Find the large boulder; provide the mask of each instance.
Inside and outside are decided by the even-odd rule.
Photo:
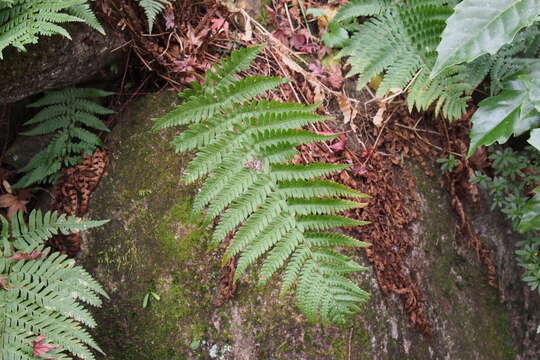
[[[171,109],[177,98],[174,94],[164,93],[145,97],[130,108],[109,137],[108,146],[112,157],[108,173],[93,196],[90,217],[97,219],[112,219],[108,224],[85,235],[85,249],[80,259],[105,287],[111,298],[96,313],[99,326],[93,333],[107,355],[97,358],[114,360],[177,359],[378,359],[515,359],[520,349],[512,339],[509,312],[499,300],[497,290],[488,286],[483,268],[454,246],[456,223],[446,194],[436,183],[414,167],[423,217],[414,227],[416,248],[409,259],[416,264],[422,291],[426,298],[426,312],[433,325],[433,336],[427,337],[408,327],[398,298],[382,296],[372,271],[362,273],[355,278],[373,297],[346,327],[325,326],[306,322],[294,305],[293,298],[279,299],[275,283],[261,289],[256,287],[256,271],[241,279],[235,297],[220,307],[213,305],[219,293],[222,249],[207,251],[211,227],[191,213],[192,198],[198,187],[183,185],[179,180],[190,156],[175,154],[168,143],[174,134],[174,130],[151,132],[151,119]],[[358,255],[356,260],[369,266],[363,255]],[[143,306],[146,296],[150,300]]]
[[[124,42],[121,34],[112,30],[107,30],[107,35],[102,35],[85,24],[69,24],[67,28],[72,36],[72,40],[60,36],[42,37],[36,45],[29,45],[26,52],[20,52],[11,47],[4,51],[4,60],[0,60],[0,105],[13,103],[26,97],[47,90],[73,85],[92,78],[105,66],[109,64],[120,56],[121,51],[117,51]]]

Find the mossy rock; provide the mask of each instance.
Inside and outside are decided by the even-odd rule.
[[[219,291],[222,249],[207,251],[211,226],[203,222],[202,217],[191,215],[191,203],[198,184],[186,186],[179,180],[190,156],[175,154],[168,144],[175,131],[151,132],[152,118],[169,111],[177,99],[173,93],[146,96],[127,111],[109,138],[111,161],[108,173],[93,196],[89,217],[112,219],[107,225],[86,234],[82,262],[106,288],[111,298],[96,313],[99,326],[93,333],[107,355],[97,358],[114,360],[177,359],[446,359],[514,359],[514,352],[507,324],[508,316],[503,306],[498,303],[496,291],[485,285],[484,274],[479,266],[462,257],[453,247],[455,222],[443,192],[429,179],[422,179],[424,212],[431,214],[416,229],[418,251],[412,255],[420,268],[422,287],[428,301],[427,312],[433,323],[433,337],[427,338],[408,328],[398,299],[382,297],[371,270],[359,275],[356,280],[372,293],[372,299],[347,327],[325,327],[307,323],[297,310],[292,299],[279,300],[275,283],[263,289],[256,288],[256,274],[248,274],[241,280],[235,297],[220,308],[213,305]],[[366,260],[359,256],[357,260],[366,265]],[[143,306],[145,296],[149,301]]]

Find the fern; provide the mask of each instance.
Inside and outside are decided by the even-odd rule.
[[[239,279],[250,266],[261,262],[260,283],[264,285],[280,268],[283,274],[282,294],[296,285],[296,298],[299,307],[310,320],[321,319],[323,323],[344,321],[346,317],[358,310],[358,303],[366,301],[369,295],[345,276],[364,269],[351,259],[333,250],[337,247],[363,247],[369,244],[335,233],[328,233],[323,230],[344,226],[358,226],[366,223],[337,215],[341,211],[361,207],[366,204],[335,197],[362,198],[366,195],[342,185],[316,178],[342,170],[349,166],[318,163],[306,165],[291,164],[291,160],[297,154],[296,146],[312,142],[325,141],[334,137],[319,135],[299,128],[306,125],[324,121],[325,117],[313,113],[314,106],[254,99],[259,95],[287,81],[283,79],[261,76],[242,78],[235,75],[247,68],[260,51],[260,47],[250,47],[234,52],[206,74],[204,85],[185,91],[181,95],[185,100],[180,106],[156,121],[155,129],[187,125],[187,129],[172,141],[178,152],[197,150],[196,155],[185,171],[184,180],[188,184],[206,176],[206,180],[194,200],[194,212],[199,212],[208,206],[207,219],[220,218],[211,240],[215,247],[237,228],[231,243],[224,256],[224,261],[239,256],[234,281]]]
[[[149,31],[151,34],[153,27],[154,23],[157,16],[165,7],[167,0],[137,0],[139,4],[144,11],[147,19]]]
[[[17,213],[10,222],[1,216],[0,249],[0,358],[7,360],[43,358],[68,359],[68,354],[84,359],[95,359],[90,349],[102,351],[82,325],[91,328],[96,326],[94,319],[82,303],[101,307],[101,296],[108,297],[101,286],[82,268],[75,265],[74,261],[59,253],[49,253],[49,249],[44,248],[43,243],[54,234],[62,233],[67,235],[71,233],[102,225],[106,221],[89,221],[49,212],[44,213],[34,210],[30,214],[28,223],[24,221],[22,212]],[[44,343],[49,344],[51,348],[37,355],[32,345],[41,339]]]
[[[104,35],[105,31],[91,10],[88,4],[88,0],[2,0],[0,3],[0,59],[2,59],[2,51],[9,46],[13,46],[22,51],[26,50],[25,45],[37,43],[39,36],[49,36],[57,34],[71,39],[70,35],[60,24],[71,22],[84,22]]]
[[[53,183],[56,179],[58,171],[63,167],[73,166],[81,162],[80,154],[92,154],[102,141],[96,135],[88,130],[109,131],[106,125],[96,116],[111,114],[111,111],[87,99],[107,96],[112,93],[96,89],[88,88],[67,88],[62,90],[49,92],[41,99],[28,106],[34,108],[46,106],[24,125],[37,125],[32,129],[21,134],[31,136],[53,134],[52,140],[47,147],[33,157],[29,163],[19,171],[26,173],[14,186],[20,188],[37,183]]]
[[[348,76],[359,74],[358,87],[364,87],[374,76],[383,75],[377,92],[377,96],[383,96],[393,89],[408,89],[408,103],[409,109],[427,110],[434,103],[436,114],[441,113],[450,120],[458,119],[465,111],[472,91],[482,80],[489,70],[490,62],[483,58],[479,59],[473,66],[453,66],[430,80],[430,74],[437,58],[436,49],[448,18],[453,12],[450,1],[434,0],[416,0],[397,3],[384,0],[353,0],[339,10],[336,19],[340,21],[350,21],[352,17],[365,16],[373,16],[371,19],[359,25],[348,44],[340,51],[340,57],[349,56],[348,62],[352,66]]]

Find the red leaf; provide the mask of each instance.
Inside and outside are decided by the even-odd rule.
[[[225,19],[221,18],[216,18],[211,20],[212,26],[211,24],[211,29],[212,33],[217,33],[223,30],[226,34],[227,33],[229,28],[229,24]]]
[[[318,60],[314,63],[308,65],[309,69],[314,75],[318,77],[322,77],[325,71],[325,70],[321,63]]]
[[[176,27],[175,20],[175,15],[172,9],[167,9],[167,10],[164,15],[166,29],[169,30],[171,30],[175,28]]]
[[[345,134],[341,134],[336,140],[332,140],[335,142],[332,144],[328,146],[335,152],[340,152],[344,150],[346,145],[346,136]]]
[[[61,347],[59,346],[55,346],[50,344],[44,343],[45,337],[44,335],[40,335],[34,340],[33,341],[33,354],[35,357],[49,359],[53,359],[51,358],[45,358],[46,353],[49,352],[54,349],[59,348]]]
[[[44,252],[34,251],[30,252],[32,253],[20,252],[15,252],[12,256],[7,259],[10,260],[14,260],[18,261],[23,260],[34,260],[40,257],[45,254]]]
[[[333,70],[328,72],[329,76],[328,74],[327,80],[331,88],[335,90],[339,90],[342,88],[344,79],[343,78],[341,70],[339,67],[334,67],[334,69]]]

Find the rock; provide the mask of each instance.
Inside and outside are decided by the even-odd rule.
[[[168,144],[175,131],[150,132],[153,118],[167,111],[177,99],[174,94],[165,93],[145,97],[130,108],[109,137],[111,163],[106,176],[93,196],[89,217],[96,219],[111,218],[109,224],[86,233],[82,263],[106,288],[111,298],[96,314],[99,326],[93,333],[107,355],[96,358],[113,360],[180,359],[301,359],[317,360],[472,359],[514,359],[518,353],[510,331],[510,314],[499,301],[497,291],[488,286],[481,266],[455,247],[455,220],[445,192],[433,181],[414,168],[424,219],[415,226],[416,249],[411,256],[418,269],[419,281],[426,299],[426,310],[434,328],[430,339],[407,327],[399,298],[382,296],[371,270],[358,275],[356,279],[373,297],[347,326],[337,327],[307,323],[294,305],[293,298],[279,299],[276,284],[272,283],[263,289],[256,288],[257,274],[253,271],[240,281],[236,296],[219,309],[213,306],[218,290],[222,249],[207,251],[211,227],[189,211],[197,185],[185,186],[179,180],[190,156],[175,154]],[[142,300],[149,293],[149,305],[144,309]],[[367,265],[363,256],[359,255],[356,260]],[[153,299],[151,292],[158,294],[161,300]]]
[[[84,24],[70,24],[66,27],[72,36],[73,40],[58,36],[46,37],[41,37],[37,45],[28,46],[27,52],[19,52],[11,47],[4,52],[4,60],[0,60],[1,75],[0,80],[0,105],[15,102],[26,97],[43,91],[72,85],[89,79],[96,75],[100,69],[109,64],[121,55],[121,51],[112,51],[124,43],[121,35],[109,29],[105,37]]]

